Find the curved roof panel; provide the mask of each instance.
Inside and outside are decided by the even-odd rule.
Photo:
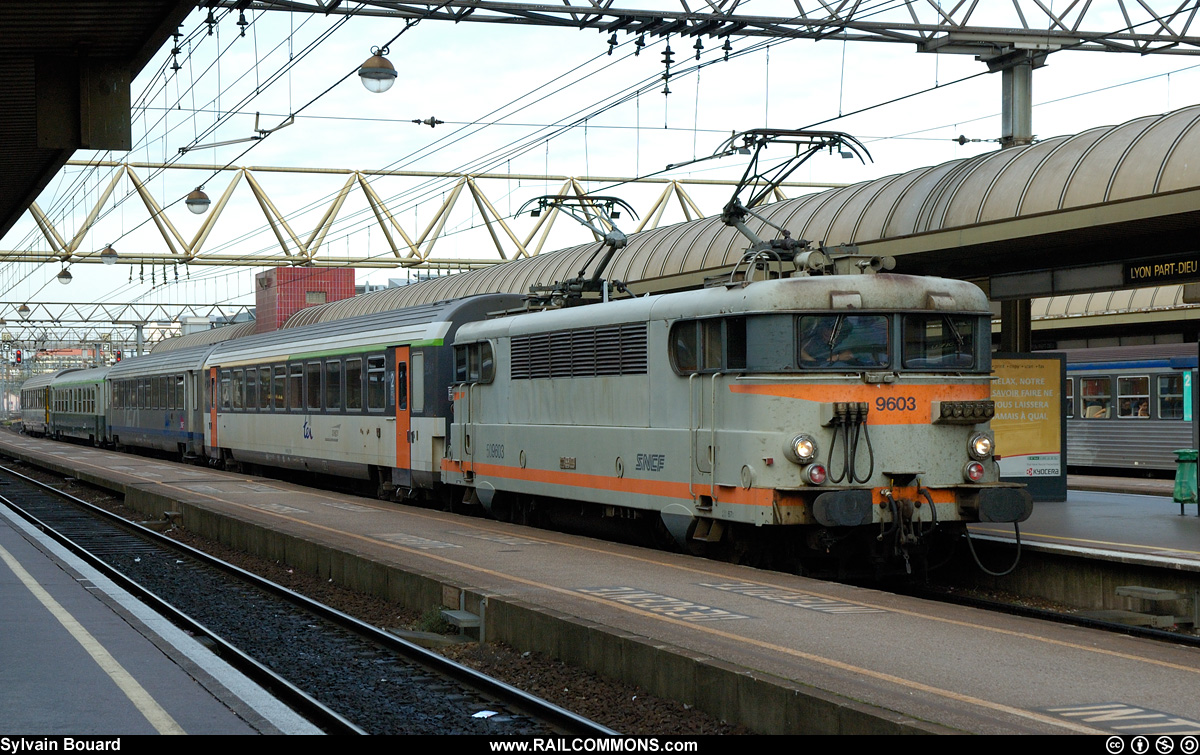
[[[195,346],[208,345],[246,336],[251,335],[255,332],[255,321],[249,321],[205,330],[160,341],[151,348],[151,353],[163,353]]]

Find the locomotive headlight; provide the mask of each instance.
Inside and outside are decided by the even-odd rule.
[[[796,436],[790,441],[785,450],[785,454],[792,462],[804,465],[811,464],[817,457],[818,448],[815,440],[810,436],[806,434],[801,434]]]
[[[972,483],[978,483],[982,481],[985,474],[985,470],[982,464],[977,461],[971,461],[966,464],[963,469],[963,476],[966,481]]]
[[[979,460],[984,460],[991,456],[993,452],[993,442],[989,435],[980,433],[973,436],[970,440],[968,446],[969,455],[974,459]]]

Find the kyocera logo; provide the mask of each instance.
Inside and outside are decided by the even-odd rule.
[[[661,472],[665,465],[665,454],[648,454],[637,453],[636,467],[636,471]]]

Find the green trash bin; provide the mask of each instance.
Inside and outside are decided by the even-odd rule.
[[[1178,449],[1174,451],[1177,457],[1177,468],[1174,487],[1174,500],[1180,504],[1180,515],[1184,514],[1184,504],[1198,504],[1197,489],[1197,461],[1198,451],[1194,449]],[[1200,505],[1198,505],[1197,515],[1200,516]]]

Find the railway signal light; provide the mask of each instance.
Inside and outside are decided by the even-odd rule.
[[[114,353],[115,361],[118,362],[122,361],[123,354],[122,350],[116,350]]]
[[[22,350],[19,349],[15,351],[15,364],[21,364],[23,359]]]

